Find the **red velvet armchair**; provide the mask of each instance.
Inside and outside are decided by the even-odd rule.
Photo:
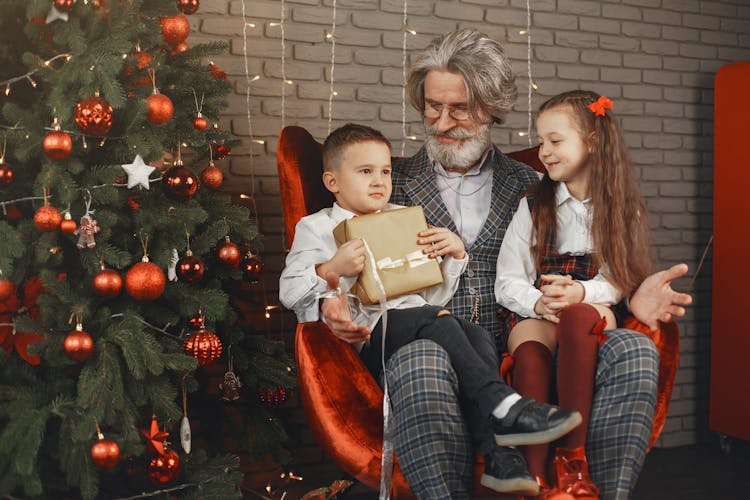
[[[296,330],[295,351],[298,368],[298,390],[311,430],[323,450],[345,471],[361,482],[375,489],[379,487],[382,446],[382,392],[353,349],[331,334],[327,326],[321,322],[299,323]],[[304,128],[289,125],[281,131],[278,142],[277,157],[284,221],[288,244],[293,241],[296,224],[300,218],[332,204],[334,196],[326,190],[321,181],[322,167],[321,146]],[[625,326],[651,336],[660,352],[659,385],[657,407],[649,447],[653,445],[663,427],[672,390],[679,352],[678,330],[675,323],[662,324],[660,330],[653,332],[631,317]],[[397,464],[392,481],[394,498],[414,498]],[[537,157],[536,147],[508,154],[540,171],[542,166]],[[483,468],[480,456],[475,467],[475,494],[481,496],[498,496],[478,484]]]

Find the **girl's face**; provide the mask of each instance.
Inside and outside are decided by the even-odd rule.
[[[538,117],[536,122],[537,134],[539,142],[539,158],[544,165],[551,179],[555,181],[565,182],[571,194],[581,200],[588,196],[588,187],[589,171],[587,167],[590,151],[590,147],[581,134],[572,118],[572,109],[565,107],[558,107],[543,111]]]

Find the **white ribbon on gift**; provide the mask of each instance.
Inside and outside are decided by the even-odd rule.
[[[406,255],[404,259],[393,259],[390,257],[385,257],[377,261],[376,266],[372,266],[378,270],[393,269],[407,266],[410,268],[414,268],[428,263],[432,260],[420,250],[417,250]],[[380,277],[375,276],[376,282]]]

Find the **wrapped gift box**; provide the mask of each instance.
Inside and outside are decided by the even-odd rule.
[[[427,245],[417,245],[417,233],[428,228],[421,205],[355,217],[341,222],[334,230],[334,237],[338,246],[353,239],[362,238],[372,253],[377,267],[377,274],[382,282],[388,299],[415,292],[443,282],[443,277],[437,260],[428,258],[422,251]],[[353,290],[364,304],[378,303],[378,289],[375,274],[369,258],[366,258],[365,266]]]

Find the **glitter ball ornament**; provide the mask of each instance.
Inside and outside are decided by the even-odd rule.
[[[241,258],[239,247],[230,240],[229,236],[225,236],[225,241],[217,246],[216,255],[219,261],[233,268],[237,268],[240,264]]]
[[[263,269],[263,264],[259,257],[253,254],[247,254],[242,260],[240,267],[244,279],[254,283],[259,280]]]
[[[197,191],[199,184],[197,176],[188,168],[183,166],[182,162],[178,160],[175,164],[164,173],[162,179],[162,184],[163,190],[168,198],[178,201],[185,201],[193,197]]]
[[[198,112],[194,118],[193,121],[193,127],[198,130],[202,131],[206,129],[208,124],[207,119],[201,114],[203,113]]]
[[[61,130],[54,130],[45,135],[42,145],[43,152],[48,157],[54,160],[62,160],[68,157],[72,151],[72,139],[69,134]]]
[[[176,4],[179,11],[186,15],[190,15],[196,12],[200,5],[200,0],[176,0]]]
[[[107,134],[112,126],[113,114],[113,108],[105,99],[101,98],[97,92],[94,97],[83,100],[77,104],[74,115],[74,120],[79,129],[86,134],[90,135],[99,136]]]
[[[223,176],[222,171],[215,166],[213,162],[210,162],[208,166],[200,172],[200,180],[202,185],[207,187],[211,189],[217,189],[222,186],[223,180]]]
[[[127,272],[125,278],[125,284],[128,294],[135,299],[141,301],[151,301],[161,296],[165,289],[166,283],[166,276],[159,266],[153,263],[149,262],[148,257],[144,256],[141,261],[130,268]]]
[[[69,13],[72,11],[75,0],[54,0],[54,7],[59,11],[63,13]]]
[[[90,455],[95,465],[102,469],[113,469],[118,463],[121,455],[120,448],[117,442],[113,440],[105,438],[101,434],[99,440],[93,444],[90,450]]]
[[[159,485],[170,483],[178,477],[180,472],[180,457],[174,450],[166,449],[163,455],[158,455],[149,460],[147,467],[147,474],[149,478],[154,484]]]
[[[108,269],[102,266],[100,271],[94,276],[92,286],[93,292],[98,296],[108,299],[118,296],[122,289],[123,283],[122,278],[118,272],[112,269]]]
[[[9,280],[0,278],[0,302],[4,302],[6,300],[14,294],[15,294],[16,288],[14,284]]]
[[[0,187],[9,186],[13,181],[14,173],[11,165],[0,160]]]
[[[190,27],[188,19],[185,15],[178,15],[174,16],[163,17],[158,20],[161,25],[163,38],[166,44],[171,46],[175,46],[186,40],[190,32]]]
[[[72,360],[81,362],[87,359],[93,352],[93,341],[90,335],[84,331],[81,323],[78,323],[74,331],[71,331],[64,340],[63,345],[63,349],[66,356]]]
[[[287,395],[286,389],[281,386],[272,389],[271,388],[258,390],[258,399],[263,403],[270,407],[278,406],[282,404],[286,401]]]
[[[62,217],[57,209],[49,205],[44,205],[37,210],[34,215],[34,224],[40,231],[49,232],[57,230],[62,222]]]
[[[183,258],[178,261],[176,268],[176,273],[180,281],[188,283],[194,283],[198,281],[203,277],[204,271],[204,262],[198,257],[193,255],[189,249]]]
[[[226,145],[222,144],[211,143],[211,147],[213,151],[213,157],[217,160],[221,160],[227,158],[231,152],[231,147]]]
[[[204,328],[201,328],[187,337],[184,344],[184,349],[185,353],[195,358],[200,366],[208,365],[218,359],[222,351],[222,343],[218,336],[214,333]]]
[[[165,95],[160,93],[158,91],[147,97],[148,111],[147,118],[150,123],[157,125],[161,125],[169,121],[173,115],[174,111],[174,106],[170,98]]]

